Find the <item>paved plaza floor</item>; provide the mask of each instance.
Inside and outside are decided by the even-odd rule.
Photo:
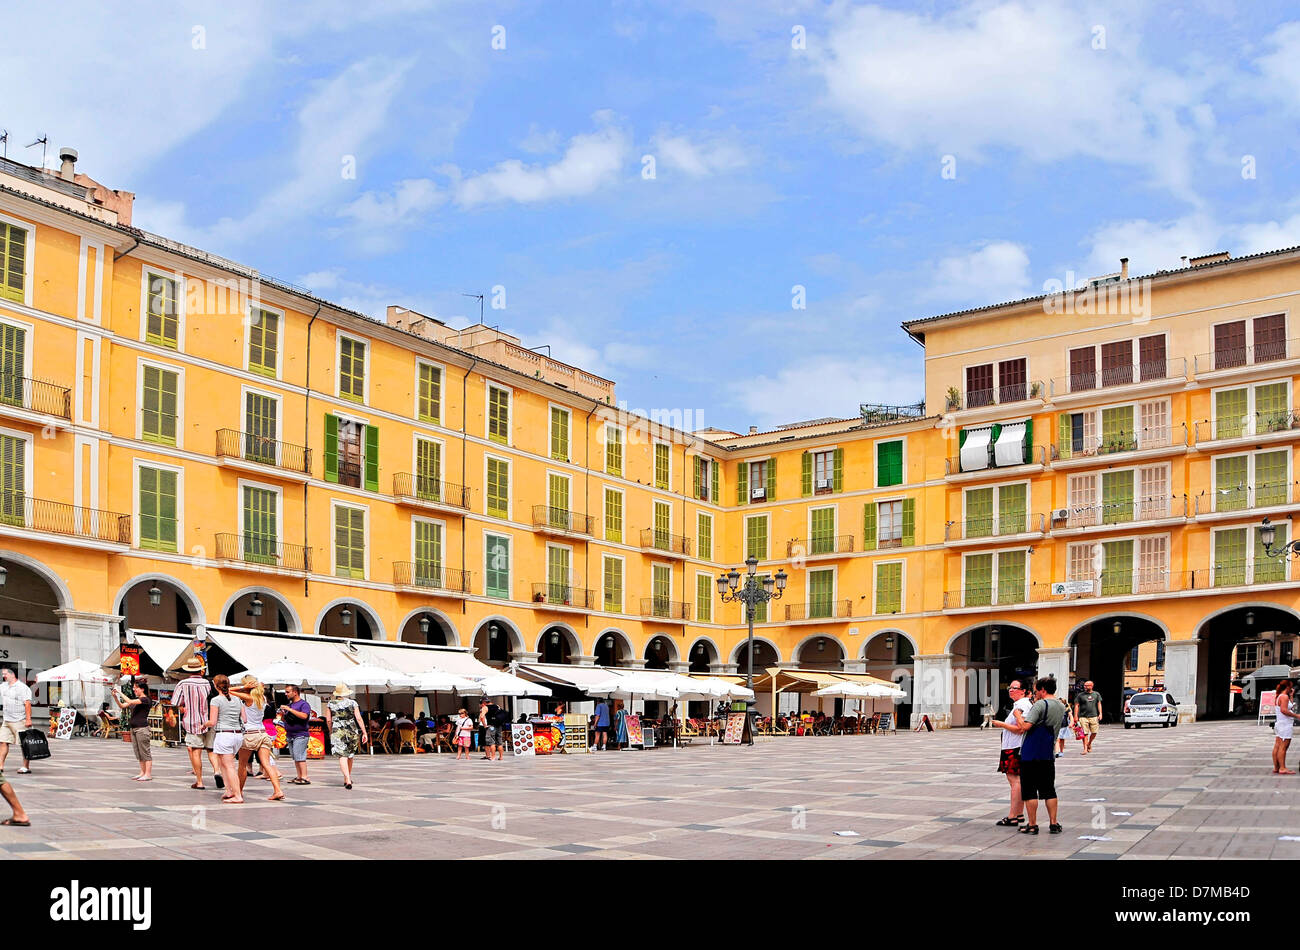
[[[35,763],[35,774],[20,777],[12,754],[5,770],[34,821],[31,828],[0,828],[0,859],[125,858],[700,858],[891,859],[904,858],[1300,858],[1300,829],[1300,776],[1273,776],[1270,771],[1271,729],[1244,722],[1183,725],[1172,729],[1106,727],[1093,754],[1083,758],[1073,740],[1058,767],[1063,835],[1031,837],[993,826],[1006,809],[1007,780],[996,772],[998,734],[967,729],[925,734],[771,739],[751,748],[713,746],[504,760],[456,762],[450,754],[358,758],[353,791],[344,790],[333,759],[311,763],[312,786],[285,786],[289,803],[268,803],[269,783],[251,779],[245,805],[222,805],[209,775],[207,791],[193,791],[184,750],[155,749],[155,781],[138,784],[129,744],[93,738],[53,744],[54,758]]]

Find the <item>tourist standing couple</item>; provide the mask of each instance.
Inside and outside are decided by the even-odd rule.
[[[1004,827],[1018,827],[1022,834],[1038,835],[1037,812],[1039,799],[1044,801],[1049,819],[1049,832],[1056,835],[1063,831],[1057,820],[1058,798],[1055,786],[1055,752],[1057,735],[1067,715],[1067,709],[1056,697],[1056,684],[1054,678],[1046,677],[1035,682],[1032,703],[1021,679],[1012,680],[1007,689],[1014,706],[1004,721],[993,723],[1004,730],[998,771],[1007,776],[1010,788],[1010,807],[1008,815],[995,824]],[[1022,809],[1029,816],[1026,823]]]

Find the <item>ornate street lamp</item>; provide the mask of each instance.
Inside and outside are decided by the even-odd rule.
[[[0,590],[6,586],[8,570],[2,565],[0,565]]]
[[[752,555],[745,562],[747,570],[744,585],[740,584],[740,573],[734,569],[719,575],[716,588],[723,603],[738,602],[744,604],[748,631],[748,654],[746,687],[753,692],[754,638],[754,620],[757,605],[781,598],[785,589],[788,578],[784,570],[778,570],[775,576],[766,575],[760,580],[757,574],[758,559]],[[747,714],[750,720],[751,745],[754,732],[757,703],[755,696],[748,701]]]
[[[252,617],[262,617],[264,604],[255,592],[252,600],[250,603],[250,608],[249,612]]]
[[[153,581],[151,587],[148,591],[148,597],[150,605],[154,607],[160,606],[162,597],[162,591],[157,585],[157,581]]]
[[[426,614],[419,619],[419,626],[421,634],[427,638],[431,625],[430,615]]]
[[[346,606],[344,606],[339,615],[342,626],[347,627],[351,625],[352,621],[352,611]]]
[[[1266,517],[1258,527],[1259,539],[1267,557],[1280,559],[1285,558],[1300,559],[1300,540],[1287,541],[1279,548],[1274,548],[1276,537],[1276,526]]]

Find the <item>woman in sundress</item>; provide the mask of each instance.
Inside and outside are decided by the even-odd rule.
[[[614,743],[616,748],[620,750],[624,748],[628,741],[627,718],[627,712],[624,706],[624,701],[620,699],[615,701],[614,722]]]
[[[346,790],[352,790],[352,770],[353,760],[361,745],[367,738],[367,732],[358,705],[352,698],[353,691],[344,684],[339,684],[335,688],[325,710],[326,726],[330,731],[332,752],[338,759]]]

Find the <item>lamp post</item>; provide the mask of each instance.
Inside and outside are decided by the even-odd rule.
[[[719,575],[716,582],[719,595],[723,603],[738,602],[744,604],[748,629],[748,653],[746,683],[748,689],[753,693],[754,637],[754,620],[757,605],[781,598],[788,579],[784,570],[778,570],[775,576],[767,575],[760,580],[757,574],[758,559],[752,555],[744,561],[747,569],[743,586],[740,573],[735,569]],[[748,701],[747,715],[749,719],[751,742],[755,731],[756,695]]]
[[[1267,557],[1274,558],[1283,558],[1300,559],[1300,540],[1293,540],[1282,544],[1280,548],[1274,548],[1276,537],[1276,526],[1266,517],[1257,528],[1261,544]]]

